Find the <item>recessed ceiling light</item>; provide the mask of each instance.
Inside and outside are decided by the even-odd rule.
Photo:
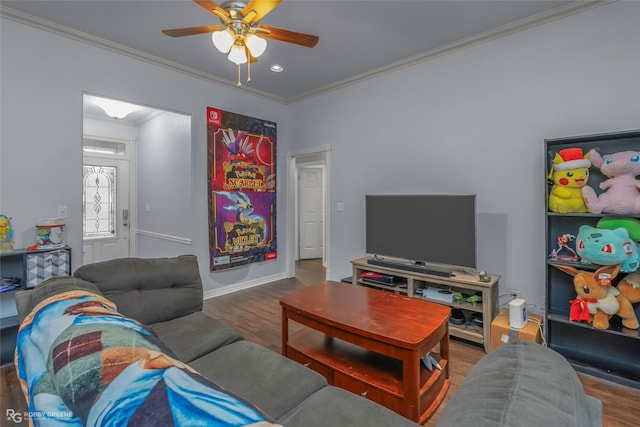
[[[272,65],[270,69],[274,72],[276,72],[278,73],[283,71],[284,69],[281,65],[275,64],[273,65]]]

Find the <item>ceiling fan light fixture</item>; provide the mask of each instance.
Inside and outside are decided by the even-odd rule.
[[[163,34],[173,37],[178,37],[202,34],[209,34],[216,49],[226,54],[229,61],[235,64],[238,70],[238,82],[236,86],[240,86],[241,64],[247,64],[247,82],[251,82],[250,75],[251,62],[256,62],[258,57],[265,53],[267,46],[267,39],[294,44],[310,48],[316,45],[319,37],[274,27],[270,27],[260,24],[261,20],[275,8],[283,0],[226,0],[219,6],[212,0],[192,0],[196,4],[217,17],[222,25],[206,25],[166,30],[162,30]],[[272,71],[281,72],[283,67],[273,66]]]
[[[236,64],[245,64],[248,60],[246,53],[245,47],[241,44],[235,43],[231,48],[230,53],[229,51],[228,59],[232,62]]]
[[[254,34],[249,34],[245,39],[245,44],[254,58],[257,58],[265,52],[267,45],[267,40],[258,36]]]
[[[234,34],[228,29],[216,31],[212,32],[212,40],[214,45],[217,49],[223,53],[228,53],[234,44],[235,40]]]

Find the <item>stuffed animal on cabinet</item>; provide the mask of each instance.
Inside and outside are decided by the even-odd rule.
[[[629,301],[633,304],[640,302],[640,274],[636,273],[632,273],[627,275],[618,283],[617,288],[620,292],[626,296]]]
[[[640,258],[638,244],[629,237],[628,231],[624,228],[619,228],[611,230],[595,228],[588,225],[581,225],[576,240],[576,250],[582,261],[599,265],[612,265],[621,264],[620,268],[622,272],[635,272],[640,266]]]
[[[553,183],[548,200],[548,206],[550,211],[560,213],[584,213],[589,212],[584,202],[581,190],[587,184],[589,176],[589,169],[591,165],[587,155],[583,156],[581,148],[569,148],[558,151],[554,156],[548,178]]]
[[[608,179],[602,182],[599,187],[604,192],[598,196],[593,188],[586,186],[582,187],[581,191],[589,211],[594,214],[609,213],[623,215],[640,215],[640,182],[634,178],[640,174],[640,151],[625,151],[602,156],[596,150],[589,150],[588,157],[591,163],[601,171]]]
[[[613,280],[619,272],[619,265],[602,267],[594,272],[582,271],[566,265],[553,265],[557,268],[573,277],[574,288],[577,295],[576,299],[570,301],[570,313],[569,320],[576,321],[587,321],[597,329],[608,329],[610,319],[613,315],[617,315],[621,318],[623,326],[630,329],[638,329],[640,325],[631,302],[625,294],[629,289],[620,290],[612,285]]]

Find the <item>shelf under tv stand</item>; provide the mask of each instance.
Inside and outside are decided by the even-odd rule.
[[[429,274],[430,268],[417,265],[411,264],[406,261],[390,259],[380,260],[374,257],[365,257],[352,261],[353,269],[352,283],[358,285],[372,287],[417,298],[422,298],[432,302],[463,310],[467,317],[475,313],[480,313],[482,317],[482,326],[478,326],[468,321],[464,325],[449,324],[449,332],[451,336],[474,342],[483,345],[486,352],[490,351],[491,338],[490,333],[491,322],[497,314],[499,309],[498,297],[500,276],[489,275],[489,282],[480,282],[479,275],[455,271],[449,276]],[[431,287],[445,289],[468,295],[479,293],[483,300],[475,305],[466,302],[456,303],[424,298],[420,294],[416,294],[416,290]],[[402,282],[393,285],[376,282],[360,278],[363,272],[373,272],[398,277]],[[417,268],[405,268],[413,266]]]

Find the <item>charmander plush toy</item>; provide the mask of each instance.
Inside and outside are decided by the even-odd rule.
[[[555,155],[552,161],[552,167],[547,178],[553,183],[548,200],[548,206],[550,211],[560,213],[584,213],[589,212],[584,202],[582,194],[582,188],[587,184],[589,176],[589,170],[591,163],[588,159],[588,155],[583,156],[581,148],[569,148],[558,151]]]
[[[631,329],[636,329],[640,326],[631,302],[622,292],[612,285],[612,280],[618,275],[620,265],[602,267],[594,272],[581,271],[567,265],[553,265],[557,268],[572,276],[577,298],[571,301],[569,321],[586,321],[590,323],[597,329],[607,329],[609,325],[609,319],[614,315],[618,315],[622,320],[622,326]]]

